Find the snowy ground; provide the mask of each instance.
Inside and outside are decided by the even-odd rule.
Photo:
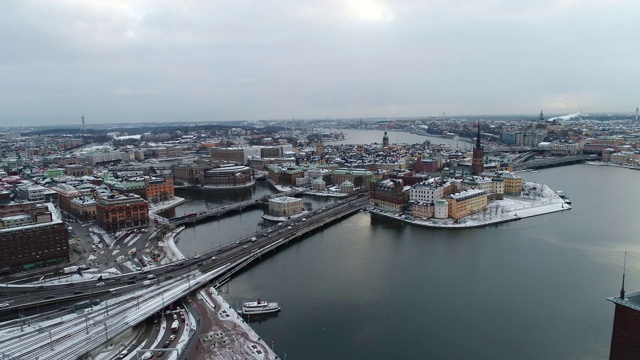
[[[174,196],[174,198],[173,199],[164,201],[160,203],[155,204],[149,203],[149,208],[150,214],[155,214],[164,210],[170,208],[177,206],[185,202],[185,199],[180,197]]]
[[[571,206],[567,204],[552,190],[547,186],[543,184],[525,183],[524,186],[530,188],[535,187],[538,189],[536,198],[529,199],[524,197],[511,197],[505,196],[503,200],[490,201],[486,212],[480,212],[461,219],[457,223],[452,219],[416,219],[410,220],[402,217],[398,214],[386,212],[375,208],[369,209],[374,213],[405,222],[421,226],[439,228],[466,228],[481,227],[499,223],[518,220],[524,218],[542,215],[559,211],[570,210]]]
[[[305,190],[305,195],[315,196],[324,197],[336,197],[340,198],[349,196],[349,194],[348,193],[344,193],[333,191],[325,191],[307,190],[306,192]]]
[[[242,342],[241,347],[246,358],[259,360],[266,359],[277,359],[278,357],[250,326],[223,298],[214,287],[210,287],[207,291],[202,290],[198,293],[198,297],[204,301],[211,312],[216,314],[219,321],[232,323],[226,326],[227,328],[243,334],[237,340]],[[221,359],[234,358],[233,348],[226,349],[220,347],[219,352],[214,358],[216,359],[221,358]],[[216,308],[215,303],[221,304]]]
[[[167,235],[163,240],[158,242],[158,246],[162,248],[161,250],[165,253],[165,257],[162,258],[160,262],[163,264],[166,264],[185,259],[186,258],[179,250],[175,244],[174,239],[181,231],[185,229],[185,226],[180,226]]]

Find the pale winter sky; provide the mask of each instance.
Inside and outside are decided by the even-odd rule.
[[[0,126],[79,123],[82,113],[90,123],[169,121],[190,121],[383,117],[479,114],[524,114],[589,112],[633,112],[640,102],[637,80],[640,76],[640,47],[637,40],[640,0],[547,0],[525,1],[501,0],[228,0],[136,1],[0,0]]]

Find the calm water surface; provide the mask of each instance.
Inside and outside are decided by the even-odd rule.
[[[268,344],[273,340],[277,354],[291,359],[607,359],[608,355],[614,306],[604,299],[619,292],[624,250],[629,252],[627,267],[627,290],[640,289],[640,246],[636,240],[640,229],[635,204],[640,203],[640,192],[634,190],[640,182],[640,172],[620,168],[575,165],[522,174],[525,180],[545,183],[553,189],[565,191],[573,201],[573,210],[480,229],[458,230],[435,230],[400,224],[370,214],[360,213],[276,252],[231,281],[225,296],[231,304],[257,298],[279,301],[284,309],[277,315],[252,322],[252,326]],[[256,209],[186,229],[178,238],[178,247],[187,254],[202,251],[253,231],[260,222],[262,211]],[[179,213],[258,196],[271,190],[262,184],[248,193],[211,195],[175,209]],[[304,199],[316,207],[326,201]],[[203,198],[202,193],[186,193],[194,198]]]

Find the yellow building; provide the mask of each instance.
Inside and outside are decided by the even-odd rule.
[[[504,181],[504,194],[510,196],[520,196],[522,188],[522,179],[521,177],[509,172],[504,172],[500,174]]]
[[[448,203],[448,213],[450,218],[459,219],[483,210],[488,205],[488,197],[486,191],[480,190],[473,189],[450,195],[444,198]]]

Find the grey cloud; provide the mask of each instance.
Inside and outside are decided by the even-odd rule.
[[[96,122],[141,121],[191,121],[307,117],[425,116],[442,114],[488,114],[569,111],[632,111],[639,100],[635,98],[633,76],[638,69],[640,50],[635,45],[634,15],[640,10],[634,1],[618,1],[603,5],[595,1],[544,1],[525,5],[511,1],[392,1],[363,0],[306,2],[290,1],[269,2],[195,1],[182,4],[168,1],[79,2],[39,1],[0,2],[0,40],[7,51],[0,52],[0,125],[24,118],[35,123],[76,121],[81,112]]]

